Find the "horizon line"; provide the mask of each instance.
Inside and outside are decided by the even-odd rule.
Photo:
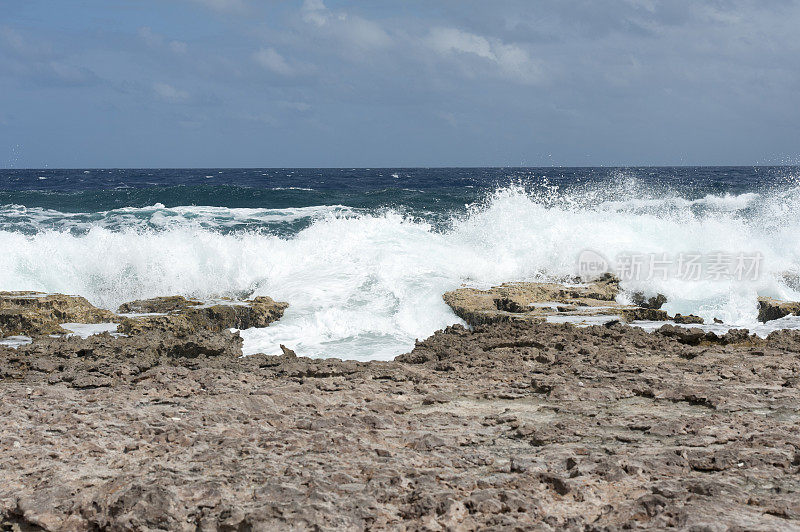
[[[282,170],[286,169],[299,170],[406,170],[433,169],[573,169],[606,168],[614,169],[621,168],[755,168],[800,167],[800,163],[793,164],[781,163],[779,164],[657,164],[649,165],[624,164],[606,165],[574,165],[542,166],[510,165],[465,166],[446,165],[400,166],[242,166],[238,167],[230,166],[166,166],[162,167],[132,166],[114,166],[102,167],[98,166],[74,167],[3,167],[0,171],[17,170],[39,170],[43,171],[66,170],[82,170],[86,171],[97,170]]]

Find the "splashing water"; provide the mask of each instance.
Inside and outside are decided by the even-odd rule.
[[[0,208],[0,289],[53,291],[83,295],[95,304],[112,309],[131,299],[177,294],[203,298],[224,295],[243,297],[265,295],[291,303],[283,318],[267,328],[243,331],[245,353],[278,353],[281,342],[303,355],[364,359],[390,359],[413,348],[414,340],[425,338],[438,329],[460,321],[443,302],[441,294],[462,285],[487,286],[513,280],[550,280],[575,275],[577,255],[588,248],[610,258],[622,253],[760,252],[763,260],[759,278],[745,281],[721,280],[642,279],[623,283],[623,289],[665,293],[669,301],[664,310],[722,319],[729,325],[756,327],[757,295],[800,300],[797,281],[800,261],[800,189],[793,183],[736,193],[679,194],[628,175],[614,174],[611,182],[578,184],[567,188],[547,182],[497,187],[466,207],[428,215],[396,207],[366,208],[332,205],[262,209],[229,207],[153,206],[78,213],[11,205]]]

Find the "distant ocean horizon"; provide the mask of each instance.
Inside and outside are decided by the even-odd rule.
[[[415,341],[459,320],[442,301],[441,294],[462,285],[487,286],[515,280],[563,280],[575,275],[577,257],[587,249],[609,258],[624,256],[742,255],[761,257],[757,277],[745,279],[640,275],[622,283],[626,292],[664,293],[670,313],[693,313],[734,326],[757,328],[757,296],[800,300],[800,166],[674,167],[319,168],[227,169],[3,169],[0,178],[0,290],[33,290],[81,294],[97,305],[113,309],[122,302],[140,298],[176,294],[203,298],[268,296],[291,303],[283,319],[267,328],[244,331],[245,353],[276,353],[281,342],[304,355],[364,359],[388,359],[411,349]],[[790,319],[778,326],[796,327]]]

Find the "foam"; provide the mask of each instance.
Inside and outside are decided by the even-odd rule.
[[[460,321],[442,301],[441,294],[465,284],[485,287],[511,280],[558,280],[574,274],[578,253],[590,248],[610,257],[622,252],[671,253],[699,251],[761,252],[764,257],[762,276],[754,281],[689,282],[675,279],[629,282],[623,288],[664,293],[670,300],[664,308],[671,313],[698,314],[710,322],[716,317],[733,327],[758,328],[756,297],[760,295],[797,300],[800,294],[783,274],[797,271],[800,263],[800,193],[797,188],[685,199],[670,191],[654,193],[625,178],[616,190],[579,189],[568,193],[551,186],[501,188],[452,217],[446,229],[392,210],[370,212],[342,207],[311,207],[292,209],[228,209],[220,207],[134,208],[77,216],[82,231],[75,232],[71,214],[6,205],[4,215],[27,217],[30,231],[18,231],[7,219],[0,237],[0,286],[5,290],[33,290],[82,294],[94,303],[113,310],[123,301],[174,294],[200,298],[266,296],[291,303],[283,318],[266,329],[243,331],[245,353],[278,353],[281,342],[303,355],[364,359],[390,359],[413,348],[414,340],[425,338],[438,329]],[[294,219],[307,219],[309,223],[287,237],[263,229],[263,224]],[[250,219],[257,228],[225,232],[226,224]],[[785,325],[800,328],[800,324],[787,319]]]

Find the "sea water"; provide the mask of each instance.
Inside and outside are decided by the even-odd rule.
[[[614,257],[703,255],[760,256],[758,272],[743,279],[642,274],[623,280],[623,301],[634,291],[668,296],[664,310],[721,320],[727,325],[768,331],[770,327],[800,327],[795,318],[765,326],[757,321],[757,296],[800,300],[800,169],[794,167],[714,168],[248,169],[123,170],[0,170],[0,290],[34,290],[84,295],[94,304],[113,310],[127,300],[177,294],[199,298],[268,296],[291,304],[282,319],[266,328],[243,330],[245,353],[280,353],[280,343],[302,355],[356,359],[391,359],[442,327],[461,322],[443,302],[442,293],[464,285],[483,287],[515,280],[562,280],[574,277],[580,254],[588,249],[612,261]]]

